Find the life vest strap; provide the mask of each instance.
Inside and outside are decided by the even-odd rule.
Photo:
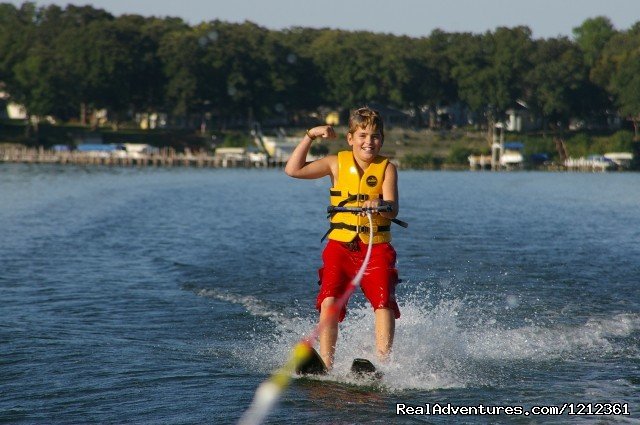
[[[394,218],[390,220],[395,224],[399,225],[404,228],[406,228],[410,225],[408,223],[398,219]]]
[[[330,223],[330,227],[323,237],[322,237],[321,241],[322,243],[332,230],[337,229],[342,229],[347,230],[354,231],[359,234],[362,233],[369,233],[370,230],[368,226],[359,226],[351,225],[344,223]],[[379,226],[374,226],[374,232],[390,232],[390,225],[381,225]]]

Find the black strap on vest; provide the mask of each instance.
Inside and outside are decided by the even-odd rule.
[[[321,243],[322,243],[333,229],[330,227],[326,232],[321,239]]]
[[[337,204],[337,206],[341,207],[346,205],[347,203],[357,201],[365,201],[371,198],[368,194],[348,194],[347,198]],[[342,194],[340,193],[337,195],[331,195],[334,196],[339,196]],[[382,195],[380,195],[381,199]]]
[[[351,225],[344,223],[330,223],[330,227],[328,231],[324,235],[321,240],[322,243],[332,230],[337,229],[343,229],[357,232],[358,233],[369,233],[370,229],[368,226],[359,226]],[[377,232],[390,232],[390,225],[383,225],[381,226],[377,226]]]
[[[392,222],[398,225],[399,225],[404,228],[408,228],[409,224],[408,223],[398,219],[394,218],[389,220],[393,221]]]

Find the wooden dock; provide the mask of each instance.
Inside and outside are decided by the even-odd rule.
[[[11,146],[7,147],[0,147],[0,162],[9,163],[52,164],[96,165],[130,167],[186,167],[209,168],[240,168],[277,167],[283,165],[269,161],[252,162],[248,156],[241,156],[211,155],[207,153],[176,152],[173,148],[162,148],[157,153],[147,154],[128,154],[121,152],[116,153],[106,152],[53,151],[42,147],[35,148]]]

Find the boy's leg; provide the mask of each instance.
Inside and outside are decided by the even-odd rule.
[[[319,270],[320,284],[320,290],[316,299],[316,307],[320,312],[320,321],[322,328],[319,336],[320,342],[320,355],[328,369],[332,369],[336,344],[338,336],[338,323],[343,320],[346,313],[346,305],[336,310],[336,302],[344,293],[349,285],[351,272],[348,267],[352,262],[348,259],[349,251],[339,242],[330,239],[322,253],[323,267]]]
[[[335,350],[338,334],[338,328],[339,314],[332,308],[335,302],[335,297],[327,297],[322,301],[320,315],[320,321],[323,325],[319,336],[320,342],[320,355],[324,362],[326,367],[331,370],[334,358]]]
[[[393,344],[395,328],[395,319],[400,317],[400,312],[395,297],[395,290],[398,280],[397,270],[395,269],[396,257],[396,252],[389,243],[374,245],[369,266],[360,285],[366,297],[370,302],[375,311],[375,329],[376,349],[379,360],[383,362],[387,361]]]
[[[392,309],[386,308],[379,308],[375,310],[375,328],[376,344],[378,359],[383,362],[387,361],[392,348],[395,329],[395,313]]]

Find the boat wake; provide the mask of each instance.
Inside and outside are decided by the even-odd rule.
[[[500,386],[502,381],[512,380],[512,371],[522,369],[523,364],[539,363],[541,368],[558,362],[579,361],[621,355],[640,359],[640,349],[630,341],[640,329],[640,314],[623,313],[605,317],[592,317],[579,323],[570,323],[557,319],[551,323],[537,323],[532,319],[524,318],[519,325],[510,326],[497,320],[496,311],[480,302],[460,299],[429,301],[429,293],[420,292],[412,294],[399,302],[403,317],[396,321],[394,349],[389,363],[381,364],[375,360],[374,316],[370,306],[351,302],[345,321],[340,325],[340,332],[334,368],[325,379],[350,384],[349,369],[353,358],[370,358],[384,374],[380,387],[385,391],[424,390],[486,386]],[[243,306],[252,316],[269,319],[271,330],[261,326],[260,332],[252,331],[245,336],[252,344],[239,343],[237,351],[231,354],[242,362],[267,373],[282,365],[288,357],[294,344],[311,331],[316,324],[317,317],[299,317],[293,312],[274,311],[274,306],[250,296],[242,296],[210,289],[195,291],[199,295]]]

